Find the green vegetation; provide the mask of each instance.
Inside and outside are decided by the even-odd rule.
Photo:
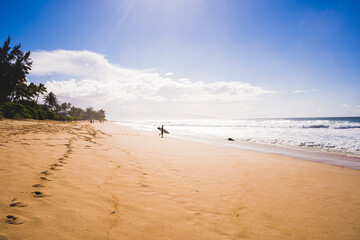
[[[17,45],[11,49],[10,44],[10,38],[9,36],[0,49],[0,118],[22,119],[25,118],[37,119],[70,120],[105,120],[105,111],[103,110],[95,111],[92,107],[86,108],[86,110],[73,106],[69,103],[65,103],[59,104],[58,99],[52,91],[44,97],[44,104],[38,104],[38,100],[40,96],[47,92],[46,87],[41,83],[37,85],[33,83],[28,83],[26,76],[31,69],[32,63],[30,56],[30,51],[24,53],[20,50],[21,44]]]

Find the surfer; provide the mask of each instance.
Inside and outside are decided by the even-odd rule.
[[[160,132],[160,134],[158,134],[162,137],[160,138],[163,138],[163,135],[164,133],[169,134],[169,132],[168,131],[164,129],[164,125],[162,125],[162,126],[157,128]]]
[[[164,129],[163,126],[165,125],[162,125],[161,129],[159,126],[158,129],[160,132],[159,137],[161,134],[161,138],[163,138]]]

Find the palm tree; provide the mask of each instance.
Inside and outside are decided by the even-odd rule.
[[[32,83],[30,83],[27,87],[25,98],[29,99],[27,100],[32,100],[37,94],[38,90],[38,86],[36,84]]]
[[[51,107],[53,111],[54,110],[55,110],[58,105],[58,101],[56,95],[52,92],[51,92],[46,96],[44,98],[44,103]]]
[[[70,116],[75,117],[80,117],[84,114],[84,110],[81,108],[76,107],[72,106],[69,111],[70,112],[68,112]]]
[[[30,51],[25,53],[20,50],[21,46],[20,43],[12,48],[10,46],[10,35],[0,49],[0,101],[1,103],[9,101],[18,100],[26,98],[24,94],[27,86],[23,85],[28,83],[27,82],[26,76],[31,69],[32,63],[30,56]]]
[[[98,120],[104,120],[105,118],[105,112],[102,108],[100,111],[99,109],[96,113]]]
[[[37,90],[36,97],[37,95],[36,102],[38,102],[38,99],[40,94],[45,94],[43,93],[47,92],[47,90],[45,86],[43,86],[45,85],[41,83],[37,86]]]
[[[67,103],[65,102],[60,105],[61,109],[61,111],[67,112],[67,110],[71,108],[71,103]]]
[[[59,107],[59,112],[61,112],[61,115],[66,116],[68,113],[68,109],[72,108],[71,107],[71,103],[67,103],[66,102],[62,103]]]

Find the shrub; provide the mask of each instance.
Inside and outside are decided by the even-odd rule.
[[[39,119],[38,115],[38,111],[32,107],[28,106],[26,108],[31,114],[31,118],[34,119]]]
[[[7,118],[19,119],[24,118],[32,118],[33,116],[32,112],[27,109],[26,107],[19,103],[14,103],[9,102],[5,103],[0,106],[0,110],[3,114],[4,117]]]

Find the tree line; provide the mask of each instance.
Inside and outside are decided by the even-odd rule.
[[[10,45],[10,37],[8,37],[1,48],[0,45],[0,117],[19,119],[23,118],[42,119],[67,120],[105,120],[105,111],[102,109],[97,111],[90,107],[84,109],[74,106],[66,102],[60,104],[56,96],[53,92],[49,92],[44,98],[44,104],[38,104],[39,97],[47,92],[47,90],[43,83],[37,84],[28,82],[26,76],[30,72],[32,64],[33,63],[30,57],[30,51],[25,53],[20,50],[22,44],[19,44],[11,48]]]
[[[104,120],[105,118],[105,111],[102,109],[97,111],[95,110],[91,107],[86,108],[85,110],[81,108],[73,106],[72,107],[72,103],[64,102],[60,105],[55,94],[51,92],[46,96],[44,98],[44,102],[52,111],[61,116],[67,116],[74,117],[79,119],[90,120],[96,119],[97,120]]]

